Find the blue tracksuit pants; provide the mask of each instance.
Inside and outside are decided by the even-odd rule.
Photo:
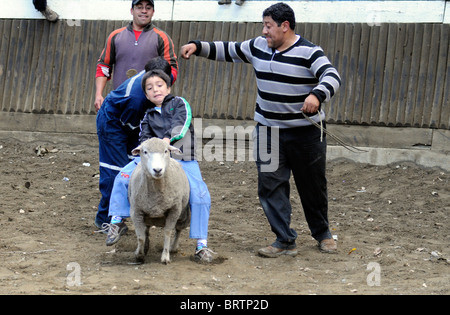
[[[190,205],[191,211],[190,238],[195,239],[207,239],[208,231],[208,226],[211,203],[210,194],[206,184],[202,178],[199,166],[197,161],[178,161],[181,165],[187,176],[190,187]],[[140,161],[140,157],[137,157],[125,166],[115,178],[110,201],[109,216],[118,216],[125,218],[130,217],[130,206],[128,198],[128,185],[130,176]]]

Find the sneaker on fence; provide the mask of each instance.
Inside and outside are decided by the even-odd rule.
[[[41,12],[46,19],[51,22],[55,22],[59,19],[59,15],[54,11],[49,8],[49,6],[47,6],[45,10]]]

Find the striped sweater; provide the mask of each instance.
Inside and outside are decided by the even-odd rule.
[[[258,90],[254,120],[266,126],[277,126],[281,128],[287,128],[311,125],[303,116],[300,110],[306,97],[312,93],[319,99],[321,103],[328,102],[337,91],[341,83],[340,77],[337,71],[331,64],[321,48],[300,37],[295,44],[286,50],[281,52],[276,51],[268,46],[265,38],[262,36],[242,42],[209,42],[191,41],[197,45],[196,55],[219,61],[251,63],[254,68]],[[325,117],[325,112],[321,108],[318,114],[312,115],[312,119],[317,122]]]

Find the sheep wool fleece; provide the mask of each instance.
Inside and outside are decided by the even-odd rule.
[[[188,236],[192,239],[207,239],[209,218],[211,203],[211,199],[209,191],[205,182],[203,180],[197,160],[187,161],[178,160],[186,174],[190,185],[190,198],[189,202],[191,210],[190,235]],[[125,166],[116,177],[115,179],[110,201],[109,216],[119,216],[123,218],[130,217],[130,206],[128,198],[128,188],[130,176],[140,161],[140,157],[137,157]]]

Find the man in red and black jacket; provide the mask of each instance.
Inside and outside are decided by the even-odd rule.
[[[108,37],[105,47],[102,52],[97,64],[96,77],[96,86],[95,105],[97,112],[104,100],[103,93],[106,84],[109,79],[113,78],[113,89],[115,89],[127,79],[143,70],[147,61],[155,57],[160,56],[164,58],[170,65],[172,69],[172,82],[176,80],[178,72],[178,63],[172,39],[162,30],[152,25],[151,21],[155,12],[153,0],[133,0],[132,3],[131,13],[133,17],[133,21],[126,26],[112,32]]]

